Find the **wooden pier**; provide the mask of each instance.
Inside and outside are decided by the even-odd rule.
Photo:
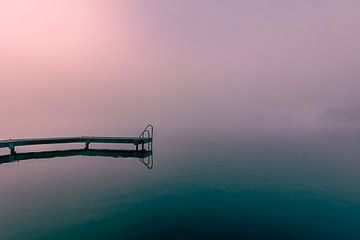
[[[19,146],[42,145],[55,144],[80,143],[85,143],[84,150],[89,150],[91,143],[100,143],[123,144],[130,144],[135,146],[135,152],[152,152],[153,134],[153,125],[147,125],[144,131],[137,137],[95,137],[91,136],[73,137],[49,138],[41,138],[19,139],[14,139],[4,140],[0,141],[0,148],[9,148],[10,152],[10,155],[16,155],[16,147]]]

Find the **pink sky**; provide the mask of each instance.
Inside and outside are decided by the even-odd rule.
[[[360,2],[341,0],[297,1],[275,0],[270,1],[204,0],[144,0],[140,1],[53,0],[0,0],[0,77],[1,125],[0,137],[61,134],[74,135],[90,133],[99,134],[116,131],[131,132],[149,121],[164,128],[228,127],[239,128],[291,126],[300,127],[322,126],[321,115],[333,109],[346,109],[342,111],[358,111],[360,82],[360,27]]]

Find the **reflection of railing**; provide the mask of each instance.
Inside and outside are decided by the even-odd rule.
[[[103,157],[124,158],[137,158],[149,169],[153,168],[153,163],[152,152],[148,151],[123,150],[94,149],[79,149],[75,150],[71,150],[51,151],[38,152],[20,153],[1,156],[0,160],[0,164],[12,162],[17,161],[29,160],[34,159],[47,159],[59,157],[84,156],[99,156]]]

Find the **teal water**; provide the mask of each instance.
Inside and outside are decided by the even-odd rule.
[[[355,135],[332,136],[328,134],[278,135],[245,135],[237,134],[216,136],[204,134],[176,136],[168,135],[155,138],[154,151],[154,167],[150,171],[137,159],[119,159],[103,157],[87,157],[83,156],[14,162],[0,165],[0,239],[274,239],[360,239],[360,138]]]

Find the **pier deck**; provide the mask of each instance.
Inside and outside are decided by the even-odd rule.
[[[152,151],[153,133],[153,125],[148,125],[142,133],[137,137],[96,137],[92,136],[72,137],[50,138],[41,138],[19,139],[14,139],[4,140],[0,141],[0,148],[9,148],[11,154],[16,154],[15,147],[20,146],[39,145],[56,144],[79,143],[85,143],[85,149],[89,149],[91,143],[100,143],[123,144],[131,144],[135,146],[135,151],[142,151],[146,150],[144,146],[148,147],[147,151]],[[142,148],[139,150],[139,144]]]

